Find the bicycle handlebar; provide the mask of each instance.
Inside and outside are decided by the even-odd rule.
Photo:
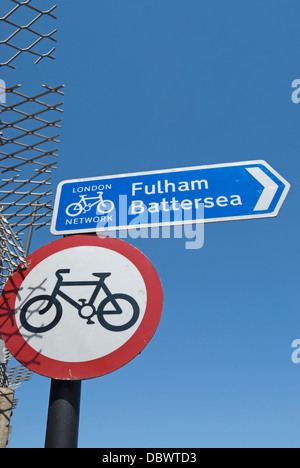
[[[55,274],[58,279],[60,280],[64,279],[62,277],[62,274],[66,273],[70,273],[70,269],[59,269],[61,270],[57,270]]]

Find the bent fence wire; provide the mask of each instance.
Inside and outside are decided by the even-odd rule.
[[[0,260],[1,264],[0,277],[0,293],[2,290],[8,277],[12,274],[14,270],[24,259],[24,252],[22,244],[19,238],[14,233],[7,221],[0,211]],[[5,387],[14,388],[15,383],[15,379],[11,378],[14,376],[14,371],[18,368],[11,368],[6,366],[11,356],[7,349],[6,349],[0,335],[0,388]],[[18,366],[19,370],[19,375],[23,373],[24,375],[24,380],[28,380],[29,376],[28,372],[21,366]]]
[[[45,10],[40,9],[41,1],[31,0],[10,0],[8,5],[6,0],[1,0],[2,6],[0,12],[0,19],[2,32],[0,38],[0,46],[1,56],[4,61],[0,63],[0,67],[5,66],[15,69],[16,67],[11,63],[22,54],[30,54],[34,56],[36,64],[45,58],[55,59],[53,55],[55,49],[52,43],[56,43],[55,34],[58,29],[52,29],[52,23],[57,19],[53,13],[56,8],[56,4]],[[40,32],[40,29],[48,29],[47,33]],[[43,0],[44,4],[45,7],[45,0]]]
[[[19,85],[6,89],[7,100],[8,104],[0,103],[0,235],[0,294],[7,279],[18,265],[23,261],[27,253],[24,244],[29,230],[33,228],[39,229],[50,224],[52,211],[51,172],[56,168],[59,137],[61,106],[64,86],[51,87],[43,85],[40,93],[31,97],[22,93]],[[11,356],[0,337],[0,387],[8,387],[15,390],[25,381],[30,380],[32,372],[20,365],[13,367],[7,366]],[[14,400],[15,407],[18,400]]]
[[[56,100],[64,95],[63,85],[53,88],[43,85],[42,92],[34,96],[28,96],[20,91],[20,86],[11,87],[6,90],[11,105],[0,104],[1,117],[0,126],[0,170],[1,174],[0,189],[0,203],[3,215],[9,223],[16,235],[22,235],[26,229],[33,225],[37,229],[50,224],[52,209],[51,172],[56,168],[58,153],[59,134],[57,132],[61,127],[61,118],[57,118],[62,112],[61,106],[63,102]]]

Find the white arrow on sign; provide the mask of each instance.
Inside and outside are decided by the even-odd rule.
[[[279,187],[273,180],[258,167],[254,167],[252,168],[247,168],[247,170],[254,178],[258,180],[259,183],[263,185],[264,189],[253,211],[261,211],[268,210],[273,199]]]

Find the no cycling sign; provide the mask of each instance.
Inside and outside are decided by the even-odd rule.
[[[30,255],[24,264],[20,265],[6,283],[0,302],[0,331],[8,349],[20,363],[35,372],[54,379],[67,380],[79,380],[97,377],[113,371],[126,364],[142,351],[154,334],[161,317],[163,301],[162,287],[157,273],[150,261],[138,250],[126,242],[113,238],[100,238],[95,235],[78,235],[60,239],[44,246]]]

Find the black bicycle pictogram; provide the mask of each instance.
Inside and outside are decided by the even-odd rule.
[[[70,303],[73,307],[77,309],[79,316],[89,324],[96,324],[92,319],[96,316],[100,324],[109,331],[118,332],[126,330],[132,327],[137,321],[140,313],[139,306],[134,298],[126,294],[118,293],[112,294],[105,282],[112,273],[92,273],[99,280],[95,281],[64,281],[62,275],[70,273],[70,269],[61,269],[56,271],[57,282],[51,295],[43,294],[32,298],[22,305],[20,313],[20,321],[22,326],[28,331],[34,333],[44,333],[54,328],[59,322],[63,313],[63,307],[58,297],[60,297]],[[96,286],[88,302],[86,299],[79,299],[77,302],[60,289],[64,286],[69,286],[73,287],[84,286]],[[130,317],[128,321],[127,313],[125,317],[126,322],[118,325],[112,324],[105,318],[114,315],[124,316],[124,301],[130,305]],[[51,316],[50,323],[37,326],[32,320],[37,313],[41,316],[45,316],[51,310]],[[102,289],[107,296],[102,301],[97,309],[94,304],[98,295]],[[36,306],[40,303],[36,311],[32,311],[32,305]]]

